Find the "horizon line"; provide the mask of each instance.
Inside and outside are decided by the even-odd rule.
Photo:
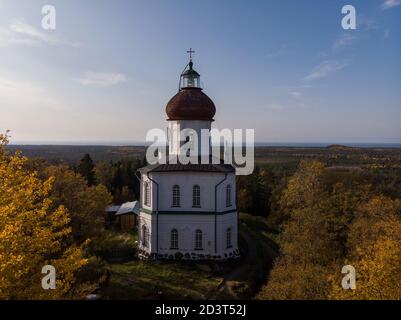
[[[122,147],[126,146],[139,147],[145,147],[151,144],[141,141],[81,141],[83,142],[75,141],[18,141],[7,144],[10,146],[99,146]],[[337,141],[329,142],[331,141],[303,141],[299,142],[295,141],[260,141],[254,143],[255,147],[268,146],[328,146],[332,145],[355,146],[369,146],[367,145],[376,146],[397,146],[401,147],[401,141],[394,142],[378,141],[355,141],[351,142]],[[223,147],[223,144],[219,145]]]

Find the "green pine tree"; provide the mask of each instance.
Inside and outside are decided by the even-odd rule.
[[[81,159],[77,169],[78,173],[79,173],[87,180],[88,186],[91,186],[95,184],[95,176],[94,167],[95,169],[94,163],[92,159],[89,154],[85,154],[83,158]]]

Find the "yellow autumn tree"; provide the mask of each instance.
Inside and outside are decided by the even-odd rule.
[[[53,209],[49,194],[55,179],[51,178],[44,181],[38,178],[37,174],[24,169],[25,158],[18,154],[12,155],[7,154],[4,147],[8,143],[7,135],[0,134],[0,299],[46,299],[79,298],[94,288],[87,284],[76,284],[75,277],[79,269],[87,263],[82,248],[72,245],[70,240],[71,230],[69,224],[70,220],[67,210],[62,206]],[[56,289],[43,290],[41,281],[44,276],[41,272],[44,265],[53,265],[56,269]]]
[[[61,205],[68,209],[71,220],[70,223],[75,242],[83,242],[89,239],[92,240],[102,235],[104,231],[104,218],[106,206],[112,202],[112,197],[104,185],[88,186],[86,180],[79,174],[71,170],[65,165],[60,165],[56,166],[47,166],[39,172],[44,179],[51,177],[55,178],[52,189],[49,196],[53,203],[53,207]]]
[[[276,259],[268,280],[267,285],[263,287],[258,296],[259,299],[327,299],[331,291],[331,283],[329,279],[338,271],[338,265],[343,256],[346,243],[347,227],[352,218],[352,214],[360,204],[365,202],[369,194],[369,188],[362,186],[345,185],[340,183],[329,185],[324,184],[326,171],[324,163],[317,161],[302,161],[296,173],[289,179],[287,187],[284,191],[281,200],[282,210],[288,217],[283,224],[279,242],[281,255]]]
[[[330,287],[326,280],[331,264],[335,257],[335,253],[332,249],[333,245],[333,240],[326,225],[325,211],[320,202],[324,193],[321,181],[325,168],[324,164],[318,161],[302,161],[296,173],[289,179],[287,187],[284,191],[281,201],[284,214],[288,215],[287,221],[283,223],[281,237],[279,242],[281,253],[275,262],[266,286],[262,288],[257,299],[324,299],[329,292]]]
[[[341,286],[341,277],[333,277],[333,286],[330,298],[335,299],[341,299],[376,300],[401,299],[401,201],[388,198],[381,196],[372,198],[368,203],[363,205],[357,210],[348,235],[348,241],[347,256],[342,265],[352,265],[356,270],[356,290],[344,290]],[[341,270],[341,266],[338,266],[338,270]]]
[[[284,211],[289,211],[290,214],[293,209],[299,209],[311,206],[316,202],[323,191],[322,181],[325,170],[325,164],[316,160],[312,161],[302,160],[300,163],[298,168],[294,175],[290,178],[281,198],[280,203]]]

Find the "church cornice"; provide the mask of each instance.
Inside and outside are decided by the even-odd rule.
[[[174,210],[170,210],[158,211],[160,212],[149,210],[150,209],[141,208],[140,211],[141,212],[153,215],[157,214],[157,213],[161,215],[216,215],[223,215],[231,213],[237,212],[237,209],[233,209],[219,212],[213,211],[194,211]]]

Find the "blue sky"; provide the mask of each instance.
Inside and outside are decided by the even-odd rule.
[[[70,142],[125,142],[144,141],[148,129],[166,127],[165,105],[177,91],[179,75],[187,61],[186,49],[195,48],[195,69],[201,74],[204,90],[215,102],[217,110],[214,126],[218,128],[255,128],[255,140],[261,142],[376,142],[401,143],[401,0],[340,1],[328,0],[247,1],[231,0],[190,1],[176,0],[150,1],[96,0],[42,1],[0,0],[0,132],[10,128],[13,143]],[[41,29],[41,7],[46,4],[55,5],[57,27],[54,32]],[[357,30],[343,30],[341,9],[344,4],[354,5],[357,13]]]

